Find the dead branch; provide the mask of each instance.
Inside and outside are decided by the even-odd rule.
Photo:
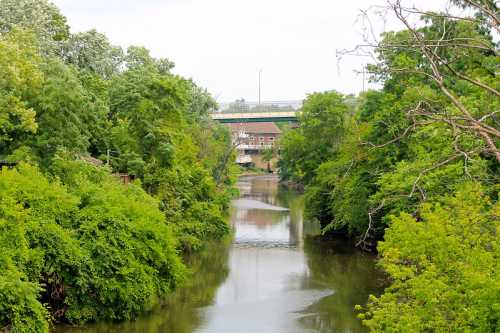
[[[396,0],[394,4],[391,3],[392,8],[396,16],[407,28],[411,33],[428,61],[432,71],[432,76],[435,83],[437,83],[440,89],[448,98],[452,103],[471,123],[473,127],[484,139],[487,144],[490,148],[499,163],[500,163],[500,151],[496,146],[495,142],[491,139],[490,134],[485,131],[483,124],[474,119],[470,112],[467,109],[460,101],[446,86],[444,82],[444,77],[440,70],[436,59],[440,58],[428,47],[427,47],[423,41],[423,37],[410,25],[406,17],[404,16],[401,4],[401,0]],[[494,129],[493,130],[494,133],[498,132],[496,136],[500,138],[500,132]]]
[[[419,14],[425,16],[437,18],[441,18],[445,19],[461,21],[468,21],[472,23],[480,24],[481,22],[482,21],[469,17],[468,17],[453,15],[449,13],[439,13],[427,11],[422,11],[417,8],[413,7],[403,7],[403,10],[408,13],[415,14]]]
[[[491,19],[493,23],[492,26],[495,29],[500,33],[500,19],[497,14],[494,10],[482,5],[479,3],[473,0],[464,0],[464,3],[465,2],[479,10],[479,11],[483,13]]]
[[[372,229],[373,225],[373,215],[375,214],[384,207],[385,203],[385,199],[383,199],[379,205],[379,206],[373,209],[370,209],[368,213],[369,220],[368,222],[368,226],[365,232],[361,238],[356,244],[356,248],[360,246],[365,250],[369,249],[366,246],[366,241]]]
[[[493,112],[482,117],[478,120],[478,122],[482,122],[491,117],[494,117],[494,115],[500,112],[500,110],[497,110]]]
[[[372,149],[378,148],[382,148],[398,141],[399,141],[407,136],[407,134],[415,129],[415,125],[413,123],[412,125],[406,128],[403,132],[403,133],[388,141],[382,144],[378,145],[376,145],[370,142],[362,142],[363,145],[370,145]]]

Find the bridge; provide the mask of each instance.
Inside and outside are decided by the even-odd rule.
[[[277,101],[255,102],[249,102],[242,100],[238,100],[231,103],[220,103],[219,108],[212,113],[212,118],[222,123],[235,123],[258,122],[296,122],[299,111],[302,106],[302,101]]]

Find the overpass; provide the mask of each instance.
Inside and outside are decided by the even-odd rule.
[[[297,116],[302,105],[302,101],[278,101],[256,102],[248,102],[243,100],[239,100],[232,103],[220,103],[219,108],[212,113],[212,118],[222,123],[235,123],[258,122],[297,122]]]
[[[222,123],[234,123],[257,122],[297,122],[297,111],[291,111],[289,112],[260,112],[238,113],[212,113],[212,119],[216,120]]]

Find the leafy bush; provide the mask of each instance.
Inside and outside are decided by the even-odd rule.
[[[27,217],[22,207],[9,197],[1,196],[0,203],[0,269],[1,273],[0,278],[0,330],[14,330],[18,332],[46,332],[48,328],[47,318],[48,312],[39,301],[39,295],[42,290],[38,283],[29,281],[31,276],[36,275],[37,267],[34,261],[39,253],[34,249],[30,249],[26,237],[26,230],[25,225]]]
[[[0,306],[11,311],[2,321],[20,331],[24,325],[18,318],[42,321],[46,312],[41,303],[47,303],[54,318],[76,323],[99,319],[129,319],[155,305],[158,298],[172,290],[183,279],[184,269],[176,250],[176,242],[162,212],[158,209],[158,202],[143,191],[139,185],[122,186],[107,170],[79,161],[68,161],[58,158],[53,165],[52,172],[60,177],[49,180],[34,167],[22,163],[16,170],[3,170],[0,176],[0,219],[2,228],[11,228],[9,234],[18,238],[1,238],[1,264],[13,272],[3,277],[10,280],[4,283],[16,284],[26,290],[15,294],[18,299],[9,299],[7,294]],[[36,315],[23,316],[29,310]],[[24,303],[33,302],[28,308]]]
[[[492,203],[479,184],[466,184],[453,197],[446,197],[433,204],[424,204],[421,208],[421,221],[417,221],[414,216],[404,213],[390,218],[391,224],[378,248],[383,257],[379,263],[388,273],[393,283],[381,297],[371,297],[366,316],[365,324],[375,332],[497,332],[500,328],[500,241],[498,235],[500,231],[500,203]]]

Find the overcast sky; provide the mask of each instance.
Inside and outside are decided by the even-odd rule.
[[[335,89],[344,93],[358,93],[362,88],[362,77],[353,71],[361,68],[365,60],[353,56],[337,63],[336,49],[352,48],[361,41],[361,27],[356,21],[360,9],[365,9],[375,3],[383,3],[383,0],[141,0],[52,0],[67,17],[73,32],[84,31],[93,28],[106,34],[112,43],[125,48],[130,45],[139,45],[147,47],[155,57],[166,57],[175,62],[175,73],[192,78],[200,85],[207,88],[219,102],[233,101],[238,98],[257,101],[259,68],[263,71],[262,100],[301,100],[310,92]]]

